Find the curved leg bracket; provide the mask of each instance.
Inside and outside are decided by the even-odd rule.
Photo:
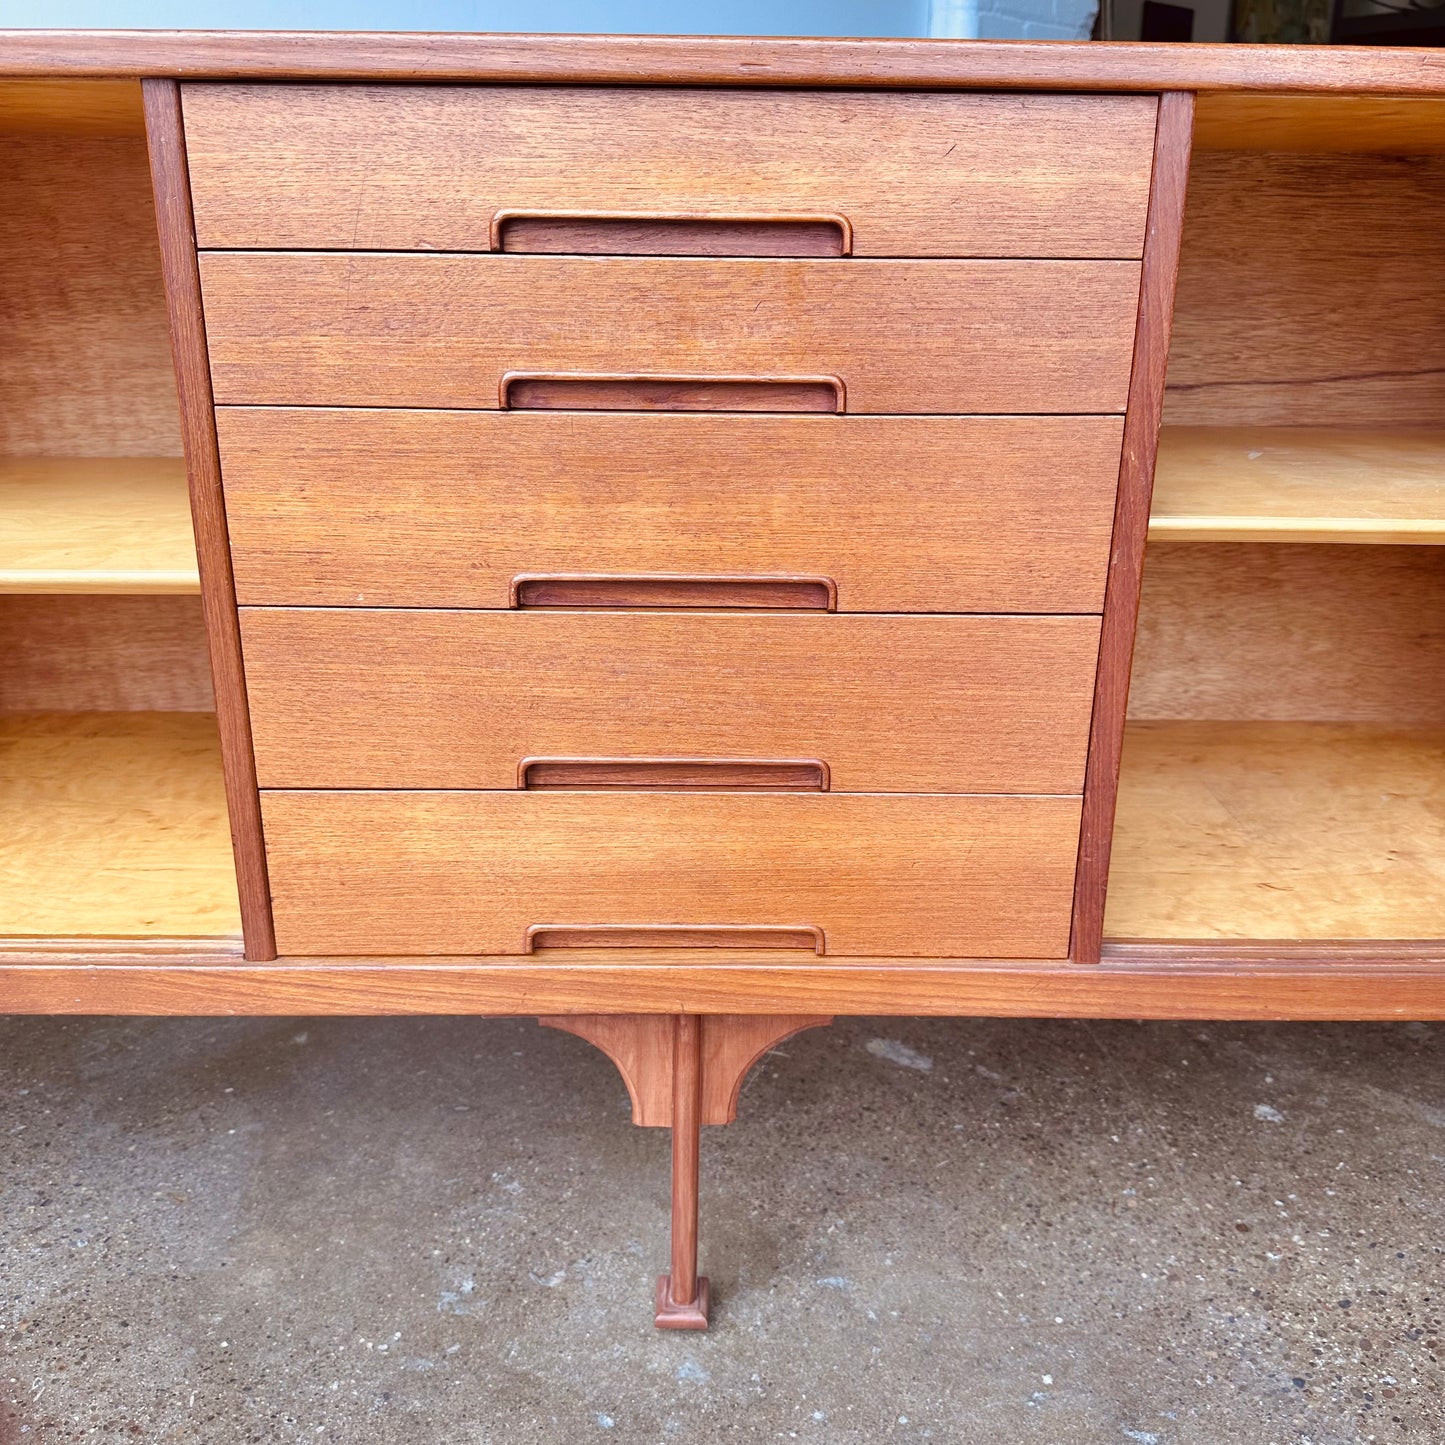
[[[732,1123],[743,1081],[753,1065],[774,1046],[804,1029],[830,1024],[831,1017],[799,1015],[681,1015],[590,1015],[541,1017],[539,1023],[573,1033],[599,1047],[616,1065],[630,1094],[636,1125],[672,1128],[671,1270],[657,1280],[655,1323],[661,1329],[707,1329],[710,1300],[709,1279],[697,1274],[698,1194],[700,1126]]]
[[[734,1121],[741,1087],[749,1071],[769,1050],[801,1031],[830,1024],[832,1016],[792,1015],[569,1015],[539,1017],[540,1024],[572,1033],[595,1045],[615,1063],[632,1100],[634,1124],[647,1127],[670,1127],[673,1119],[673,1084],[676,1019],[697,1016],[700,1025],[701,1081],[700,1124],[723,1125]]]

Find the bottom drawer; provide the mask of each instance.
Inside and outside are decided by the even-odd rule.
[[[286,955],[453,955],[522,953],[537,929],[632,927],[775,929],[819,936],[821,949],[832,955],[1063,958],[1067,953],[1080,809],[1079,797],[701,792],[333,792],[265,791],[262,803],[278,948]]]

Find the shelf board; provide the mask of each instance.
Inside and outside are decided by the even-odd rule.
[[[208,713],[43,713],[0,716],[0,937],[85,939],[229,936],[239,933],[240,922],[215,719]]]
[[[17,132],[116,137],[143,137],[145,132],[141,85],[137,79],[92,79],[42,78],[0,80],[0,133]]]
[[[1428,155],[1445,153],[1445,99],[1431,96],[1306,95],[1217,92],[1197,96],[1194,141],[1195,150]]]
[[[1126,734],[1105,931],[1111,939],[1445,939],[1445,729],[1399,730],[1328,723],[1154,721],[1129,724]]]
[[[1408,429],[1372,430],[1354,429],[1174,426],[1162,428],[1149,533],[1151,540],[1445,544],[1445,430]]]
[[[199,581],[183,459],[177,458],[0,457],[0,593],[198,594]]]

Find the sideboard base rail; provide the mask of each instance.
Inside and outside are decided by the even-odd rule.
[[[240,957],[239,939],[227,948],[178,939],[175,944],[16,946],[0,952],[0,1013],[228,1016],[538,1015],[563,1013],[756,1015],[785,1014],[1237,1020],[1377,1021],[1445,1019],[1445,941],[1243,941],[1106,943],[1099,966],[1024,960],[821,959],[780,964],[778,952],[729,950],[726,961],[701,960],[695,950],[575,950],[486,958],[289,958],[250,964]]]

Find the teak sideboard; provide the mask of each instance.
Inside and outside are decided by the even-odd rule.
[[[599,37],[9,32],[0,39],[0,291],[0,768],[0,1009],[27,1014],[529,1014],[601,1047],[621,1069],[638,1123],[673,1129],[673,1244],[655,1301],[659,1325],[704,1327],[709,1285],[697,1272],[698,1129],[731,1120],[747,1068],[779,1039],[846,1013],[1264,1019],[1445,1018],[1445,68],[1432,51]]]

